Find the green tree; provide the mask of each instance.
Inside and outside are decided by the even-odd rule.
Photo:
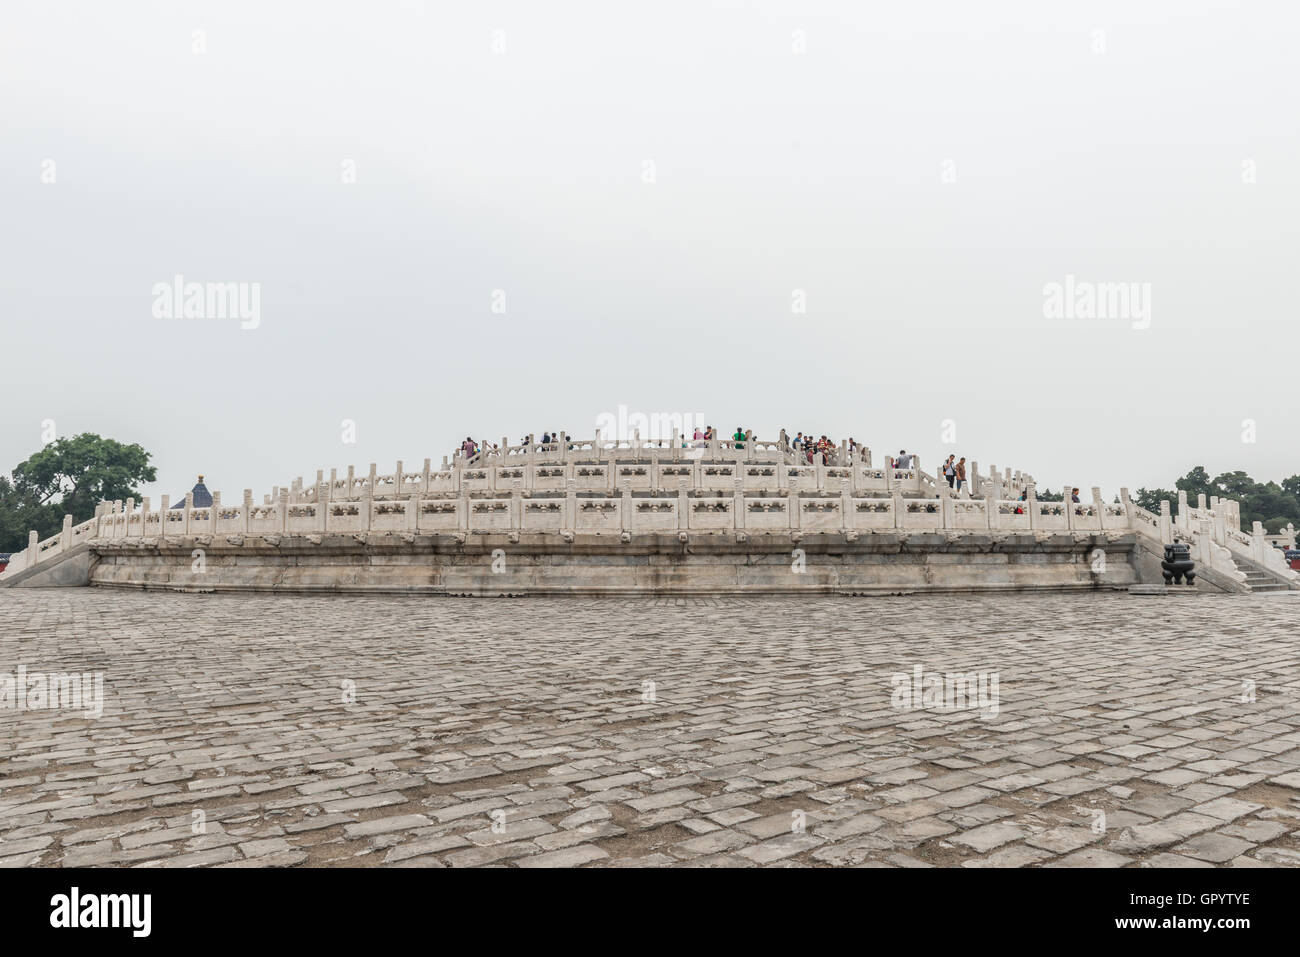
[[[1170,501],[1172,506],[1176,507],[1177,499],[1177,492],[1164,489],[1152,489],[1138,488],[1131,498],[1134,503],[1145,510],[1158,514],[1160,510],[1160,501]]]
[[[1255,521],[1261,522],[1269,533],[1278,533],[1289,522],[1300,526],[1300,476],[1290,476],[1280,484],[1275,482],[1259,483],[1242,470],[1221,473],[1211,479],[1204,466],[1195,466],[1175,482],[1176,489],[1185,493],[1194,506],[1198,495],[1213,496],[1235,500],[1239,503],[1243,529],[1249,529]],[[1160,500],[1167,498],[1172,502],[1176,501],[1178,493],[1160,489],[1139,489],[1133,500],[1138,504],[1152,511],[1158,511]]]
[[[139,444],[124,444],[89,432],[71,437],[56,439],[14,468],[12,482],[0,487],[0,533],[0,550],[18,550],[26,546],[28,530],[35,529],[43,540],[60,531],[64,514],[71,514],[75,524],[89,519],[100,501],[141,497],[138,488],[139,484],[156,481],[156,469],[148,464],[151,457]]]
[[[36,503],[16,489],[8,477],[0,474],[0,552],[18,551],[26,547],[29,530],[34,526],[27,523],[33,518]]]
[[[1182,478],[1176,480],[1175,485],[1176,489],[1187,493],[1189,499],[1194,503],[1198,494],[1211,494],[1211,482],[1210,477],[1204,467],[1198,465],[1193,468]]]

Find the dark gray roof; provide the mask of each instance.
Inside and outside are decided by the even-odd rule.
[[[199,481],[192,489],[193,495],[193,507],[209,507],[214,503],[211,494],[202,480],[202,475]],[[179,498],[178,503],[171,506],[172,509],[183,509],[185,506],[185,496],[183,493]]]

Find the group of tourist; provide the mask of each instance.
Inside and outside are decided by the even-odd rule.
[[[779,447],[810,465],[820,462],[827,466],[834,464],[832,460],[838,451],[838,446],[824,434],[817,438],[811,433],[797,432],[792,440],[785,429],[781,429],[778,441]],[[942,473],[950,488],[959,494],[967,484],[966,458],[949,455],[942,468]],[[481,453],[483,458],[500,457],[502,453],[498,445],[488,443],[485,439],[480,443],[467,436],[460,446],[459,454],[467,460],[472,460]],[[718,437],[716,429],[711,426],[696,427],[691,437],[682,436],[682,448],[706,448],[710,442]],[[897,457],[886,457],[886,468],[907,469],[914,467],[915,456],[901,449]],[[555,431],[545,431],[536,447],[537,451],[555,451],[563,433]],[[743,449],[756,440],[753,430],[737,427],[731,438],[736,449]],[[848,442],[849,459],[856,462],[861,448],[853,437]],[[521,445],[528,447],[533,438],[525,435],[521,440]],[[1079,502],[1076,488],[1072,497],[1074,502]]]
[[[541,439],[538,447],[538,451],[557,450],[562,433],[552,430],[544,432]],[[529,442],[529,437],[525,436],[521,441],[522,445],[527,446]]]
[[[792,453],[796,459],[803,461],[810,465],[815,464],[819,459],[823,465],[833,465],[832,458],[838,450],[836,443],[823,433],[818,439],[811,432],[806,434],[799,430],[793,439],[789,438],[787,430],[782,429],[777,440],[781,449]],[[857,457],[857,440],[849,439],[850,458]]]
[[[959,460],[955,455],[950,454],[943,466],[943,475],[949,485],[955,492],[959,493],[967,481],[966,464],[966,458],[962,456]]]
[[[479,443],[467,436],[460,446],[459,451],[461,456],[468,460],[473,458],[481,453],[483,458],[498,457],[502,454],[499,447],[496,443],[489,444],[486,439]]]

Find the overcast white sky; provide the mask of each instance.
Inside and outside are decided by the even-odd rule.
[[[1168,486],[1193,464],[1276,479],[1299,472],[1295,275],[1300,242],[1300,84],[1295,4],[1208,2],[1081,3],[613,2],[5,2],[0,13],[0,304],[4,399],[0,406],[0,471],[40,448],[43,422],[140,443],[153,454],[160,481],[146,492],[181,494],[200,471],[230,499],[332,466],[435,462],[468,433],[494,441],[552,427],[587,436],[605,411],[699,412],[719,428],[854,435],[878,453],[918,450],[928,468],[949,452],[1033,472],[1043,485]],[[152,287],[179,274],[194,282],[260,282],[260,321],[155,318]],[[1045,319],[1044,285],[1075,281],[1150,284],[1149,329],[1127,319]],[[943,420],[954,421],[957,444],[941,444]],[[356,422],[356,444],[342,442],[342,420]],[[493,314],[493,290],[504,290],[506,314]]]

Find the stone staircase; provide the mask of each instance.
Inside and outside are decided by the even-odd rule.
[[[1232,559],[1238,570],[1246,576],[1244,583],[1251,593],[1260,593],[1281,592],[1290,590],[1287,585],[1261,569],[1253,563],[1234,554]]]

